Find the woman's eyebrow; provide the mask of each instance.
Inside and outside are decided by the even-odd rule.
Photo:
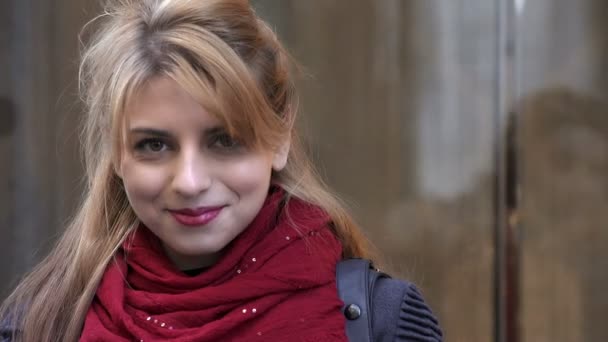
[[[159,129],[143,127],[137,127],[130,129],[130,133],[136,133],[156,136],[165,137],[171,137],[169,131]],[[225,128],[222,126],[217,126],[213,127],[207,128],[202,132],[206,135],[214,135],[226,132]]]
[[[215,135],[226,132],[225,128],[221,126],[216,126],[214,127],[208,128],[204,130],[204,134],[207,135]]]
[[[130,131],[132,133],[137,133],[156,136],[165,137],[169,137],[171,136],[169,132],[168,131],[150,128],[141,127],[131,128]]]

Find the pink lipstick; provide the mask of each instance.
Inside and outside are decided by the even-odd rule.
[[[188,226],[199,226],[206,225],[218,216],[223,208],[223,206],[219,206],[215,207],[202,207],[194,209],[189,208],[176,210],[168,210],[178,222],[183,225]]]

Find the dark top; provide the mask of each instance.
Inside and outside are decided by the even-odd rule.
[[[438,342],[443,341],[442,334],[437,320],[423,299],[417,288],[412,284],[408,282],[390,278],[379,278],[376,282],[373,297],[372,331],[375,342],[393,341],[402,342]]]

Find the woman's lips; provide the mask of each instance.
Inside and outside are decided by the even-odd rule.
[[[172,215],[180,224],[188,226],[201,226],[209,223],[219,215],[221,211],[224,207],[222,205],[217,207],[203,207],[194,209],[186,208],[188,209],[170,210],[169,211]]]

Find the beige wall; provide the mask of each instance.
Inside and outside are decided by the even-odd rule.
[[[1,181],[0,206],[0,278],[5,280],[0,287],[0,292],[5,293],[16,278],[43,256],[77,203],[81,176],[81,166],[78,160],[76,127],[80,105],[77,100],[75,78],[77,66],[77,33],[89,15],[80,1],[59,1],[25,0],[2,2],[0,6],[2,33],[0,57],[2,72],[0,79],[1,94],[12,104],[12,115],[3,111],[2,116],[7,118],[11,115],[13,123],[4,127],[0,140],[0,177]],[[8,119],[2,119],[3,125]]]

